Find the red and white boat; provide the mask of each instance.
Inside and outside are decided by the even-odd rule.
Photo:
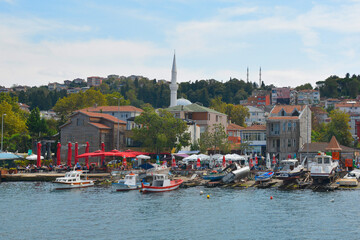
[[[144,183],[142,183],[142,189],[143,193],[154,192],[154,193],[158,192],[162,192],[171,191],[177,189],[183,182],[183,180],[181,179],[172,180],[168,179],[168,175],[164,174],[154,174],[152,183],[149,185],[144,185]]]

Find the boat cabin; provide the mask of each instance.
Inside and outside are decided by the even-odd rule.
[[[82,171],[69,171],[71,172],[67,172],[64,177],[57,178],[56,181],[57,182],[76,182],[81,181],[81,179]]]
[[[131,173],[127,175],[126,175],[124,179],[119,181],[120,182],[124,182],[124,184],[129,185],[136,185],[138,181],[139,182],[140,182],[139,177],[139,175],[137,174]]]
[[[282,160],[280,163],[281,168],[282,166],[281,170],[284,171],[291,171],[295,169],[295,168],[299,166],[299,161],[296,159],[289,159],[287,160]]]
[[[153,174],[153,179],[152,186],[155,187],[161,187],[170,186],[170,180],[169,180],[167,175],[163,174],[155,174],[154,176]]]
[[[333,175],[334,174],[337,167],[338,167],[338,163],[337,161],[333,161],[331,156],[326,155],[323,153],[319,153],[319,155],[316,155],[313,162],[312,161],[310,172],[311,170],[311,176],[313,177],[320,176],[324,176],[324,177]]]

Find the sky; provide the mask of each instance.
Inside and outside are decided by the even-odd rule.
[[[260,66],[262,70],[262,79],[267,85],[272,84],[280,87],[287,86],[293,87],[310,82],[315,87],[315,82],[323,80],[332,75],[343,77],[347,73],[360,75],[360,0],[321,0],[317,1],[297,0],[155,0],[47,0],[0,0],[0,86],[10,87],[16,85],[40,86],[53,82],[98,76],[105,77],[111,74],[116,74],[121,76],[140,75],[150,78],[171,80],[172,55],[176,52],[178,83],[206,79],[214,79],[225,82],[231,78],[246,79],[247,68],[249,68],[249,80],[258,82]]]

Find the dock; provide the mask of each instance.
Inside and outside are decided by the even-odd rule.
[[[50,172],[46,173],[27,173],[7,174],[1,175],[1,181],[5,182],[8,181],[54,181],[56,178],[65,176],[65,173],[61,173]],[[91,174],[87,174],[87,177],[91,179],[100,179],[108,177],[110,177],[110,173],[89,173]]]

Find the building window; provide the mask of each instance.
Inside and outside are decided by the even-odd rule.
[[[208,120],[210,120],[210,114],[208,114]]]
[[[283,132],[287,131],[286,130],[286,122],[284,122],[283,125]]]
[[[295,131],[296,127],[296,122],[294,122],[293,124],[293,128]]]
[[[291,147],[291,139],[288,139],[288,147]]]
[[[292,127],[292,125],[290,121],[288,124],[288,131],[291,131]]]
[[[218,122],[218,115],[216,115],[216,122]]]
[[[297,140],[293,139],[293,147],[296,147],[296,141]]]
[[[233,132],[231,131],[229,131],[229,136],[233,136]]]

